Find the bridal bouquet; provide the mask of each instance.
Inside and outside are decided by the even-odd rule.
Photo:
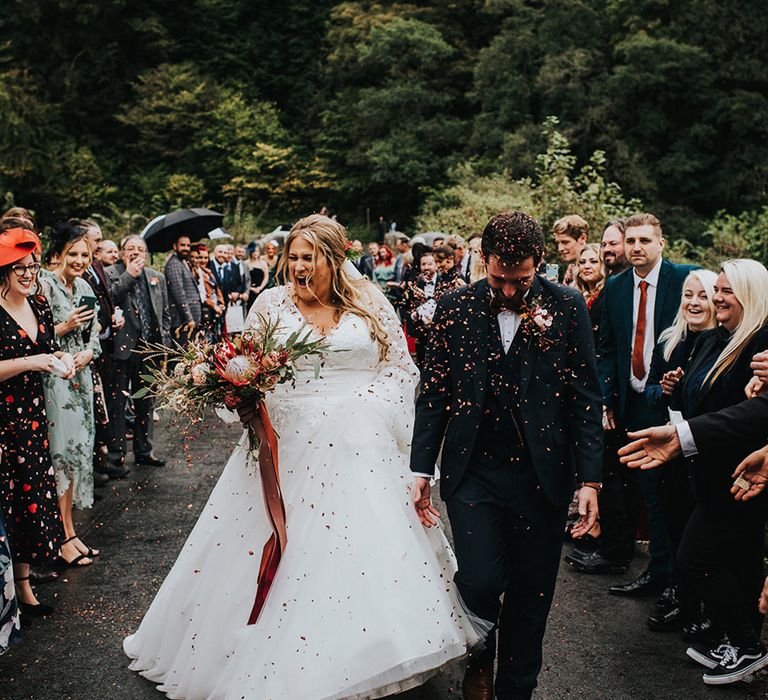
[[[157,399],[156,408],[165,408],[187,416],[194,421],[202,420],[206,409],[225,407],[232,412],[242,405],[257,406],[262,403],[266,395],[278,385],[294,379],[296,361],[303,357],[316,356],[324,349],[324,339],[311,340],[311,330],[300,329],[281,342],[277,338],[279,324],[260,317],[260,326],[214,343],[202,340],[172,349],[158,345],[150,345],[145,353],[151,358],[168,360],[154,363],[150,374],[141,377],[152,386],[142,388],[134,394],[134,399],[152,395]],[[258,447],[258,442],[253,442],[252,447]]]
[[[282,341],[278,340],[279,324],[260,316],[259,328],[213,343],[202,341],[170,350],[162,346],[150,346],[146,352],[150,357],[160,360],[150,374],[141,377],[152,386],[138,390],[134,398],[152,395],[158,399],[158,408],[166,407],[200,422],[207,407],[225,407],[231,411],[245,406],[250,444],[249,454],[258,453],[258,473],[261,480],[264,502],[273,532],[263,549],[255,601],[247,624],[255,623],[263,606],[287,543],[286,514],[280,486],[278,466],[277,436],[272,426],[264,401],[266,395],[278,385],[294,379],[296,360],[307,357],[316,356],[316,374],[319,374],[319,355],[325,348],[325,339],[311,340],[311,329],[299,329]]]

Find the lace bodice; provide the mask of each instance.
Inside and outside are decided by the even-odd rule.
[[[343,315],[339,323],[326,337],[327,351],[319,358],[307,358],[298,365],[295,384],[280,385],[267,399],[267,406],[279,432],[284,431],[292,420],[313,421],[322,412],[335,408],[339,410],[353,410],[354,405],[363,410],[370,400],[376,403],[375,410],[388,409],[386,420],[400,442],[410,440],[408,433],[412,419],[418,372],[410,356],[400,323],[391,305],[380,291],[366,282],[367,299],[386,331],[389,344],[387,360],[381,362],[378,342],[371,337],[366,321],[362,317],[348,312]],[[304,327],[316,337],[321,337],[305,320],[291,298],[291,285],[267,289],[256,299],[246,322],[246,328],[259,328],[260,316],[280,324],[279,333],[285,337]]]

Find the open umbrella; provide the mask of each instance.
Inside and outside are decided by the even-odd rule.
[[[141,233],[141,237],[145,240],[149,252],[164,252],[170,250],[174,242],[181,236],[188,236],[191,241],[197,241],[207,236],[209,232],[221,226],[223,222],[223,214],[204,208],[192,208],[190,209],[180,209],[153,219]]]
[[[211,240],[227,239],[231,239],[232,235],[227,232],[222,228],[217,228],[211,231],[207,234],[207,238]]]

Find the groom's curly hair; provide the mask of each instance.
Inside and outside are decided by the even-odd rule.
[[[543,256],[544,250],[544,236],[540,225],[532,216],[520,211],[512,211],[498,214],[491,219],[485,228],[482,237],[482,251],[486,260],[496,256],[502,263],[515,264],[533,256],[535,264],[539,263]]]

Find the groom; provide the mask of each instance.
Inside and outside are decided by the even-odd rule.
[[[472,657],[464,679],[464,698],[493,698],[493,670],[498,629],[498,673],[495,688],[499,700],[531,698],[542,663],[542,641],[555,587],[569,502],[578,483],[579,521],[573,531],[577,537],[589,531],[596,518],[602,454],[602,407],[591,325],[583,299],[577,291],[552,283],[535,273],[543,258],[544,238],[538,222],[520,211],[496,215],[483,230],[482,247],[488,278],[442,298],[436,312],[416,411],[411,464],[416,480],[413,499],[422,524],[433,526],[437,512],[431,504],[429,484],[442,443],[441,492],[452,528],[458,565],[455,582],[468,610],[495,625],[484,651]]]

